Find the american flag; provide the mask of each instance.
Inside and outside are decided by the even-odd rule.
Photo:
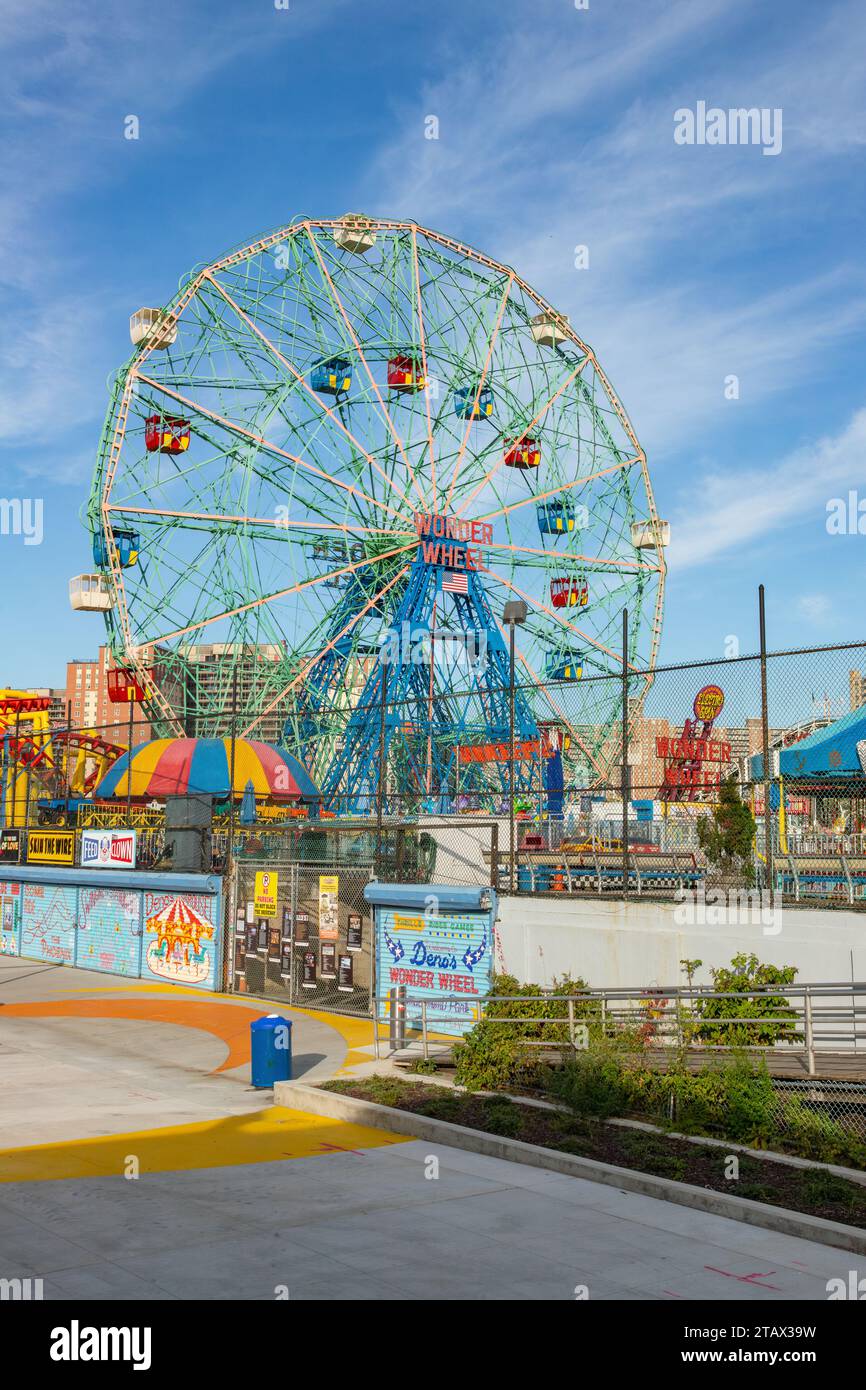
[[[468,594],[468,579],[466,573],[451,573],[444,577],[442,581],[442,590],[458,593]]]

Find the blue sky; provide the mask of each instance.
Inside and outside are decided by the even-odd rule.
[[[512,265],[564,313],[597,352],[647,452],[659,510],[673,525],[662,660],[721,656],[730,633],[750,652],[756,644],[756,585],[767,585],[769,638],[775,647],[861,638],[865,537],[827,534],[826,502],[855,488],[866,499],[866,266],[863,259],[866,9],[858,0],[593,0],[581,11],[569,0],[459,0],[401,6],[384,0],[288,0],[179,0],[124,4],[6,0],[0,19],[2,141],[0,145],[0,495],[44,498],[44,543],[27,547],[20,536],[0,536],[4,684],[60,684],[67,658],[95,653],[102,620],[70,612],[66,580],[90,565],[80,521],[107,399],[106,378],[129,354],[128,315],[137,305],[166,302],[186,270],[299,214],[328,217],[352,209],[419,220]],[[782,110],[782,152],[768,157],[758,145],[677,145],[674,112],[698,104]],[[139,117],[140,139],[124,139],[124,118]],[[424,139],[428,115],[439,120],[439,139]],[[578,245],[588,247],[589,268],[574,268]],[[725,381],[739,379],[739,399],[726,399]]]

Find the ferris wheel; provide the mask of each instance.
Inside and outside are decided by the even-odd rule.
[[[661,632],[668,527],[657,515],[645,455],[595,355],[559,314],[510,268],[417,223],[350,216],[296,221],[192,273],[167,309],[140,309],[130,321],[135,353],[115,378],[87,510],[96,572],[71,581],[73,607],[104,611],[114,657],[147,681],[150,721],[164,733],[222,734],[234,698],[239,732],[255,737],[278,720],[281,742],[303,757],[329,798],[359,806],[377,784],[384,735],[390,762],[409,784],[430,792],[467,786],[509,731],[506,602],[526,604],[525,620],[515,633],[516,732],[525,755],[519,775],[528,786],[550,736],[568,750],[572,776],[586,786],[604,779],[620,745],[622,609],[629,612],[630,697],[639,699],[651,679]],[[202,650],[219,653],[218,676],[202,679]],[[381,657],[385,637],[398,644],[389,663]]]

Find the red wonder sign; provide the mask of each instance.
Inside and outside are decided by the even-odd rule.
[[[730,742],[697,739],[684,737],[670,738],[661,736],[656,738],[656,748],[657,756],[663,759],[684,760],[695,760],[717,762],[726,764],[732,762],[732,751]]]

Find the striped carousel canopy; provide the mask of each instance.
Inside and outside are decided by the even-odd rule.
[[[225,799],[229,793],[232,739],[165,738],[153,740],[135,749],[132,755],[132,798],[161,799],[171,795],[203,794]],[[236,739],[235,743],[233,792],[239,798],[250,781],[257,798],[289,801],[294,800],[314,801],[319,799],[319,792],[300,761],[283,748],[254,740]],[[124,755],[115,762],[95,789],[95,799],[124,798],[128,791],[129,755]]]

